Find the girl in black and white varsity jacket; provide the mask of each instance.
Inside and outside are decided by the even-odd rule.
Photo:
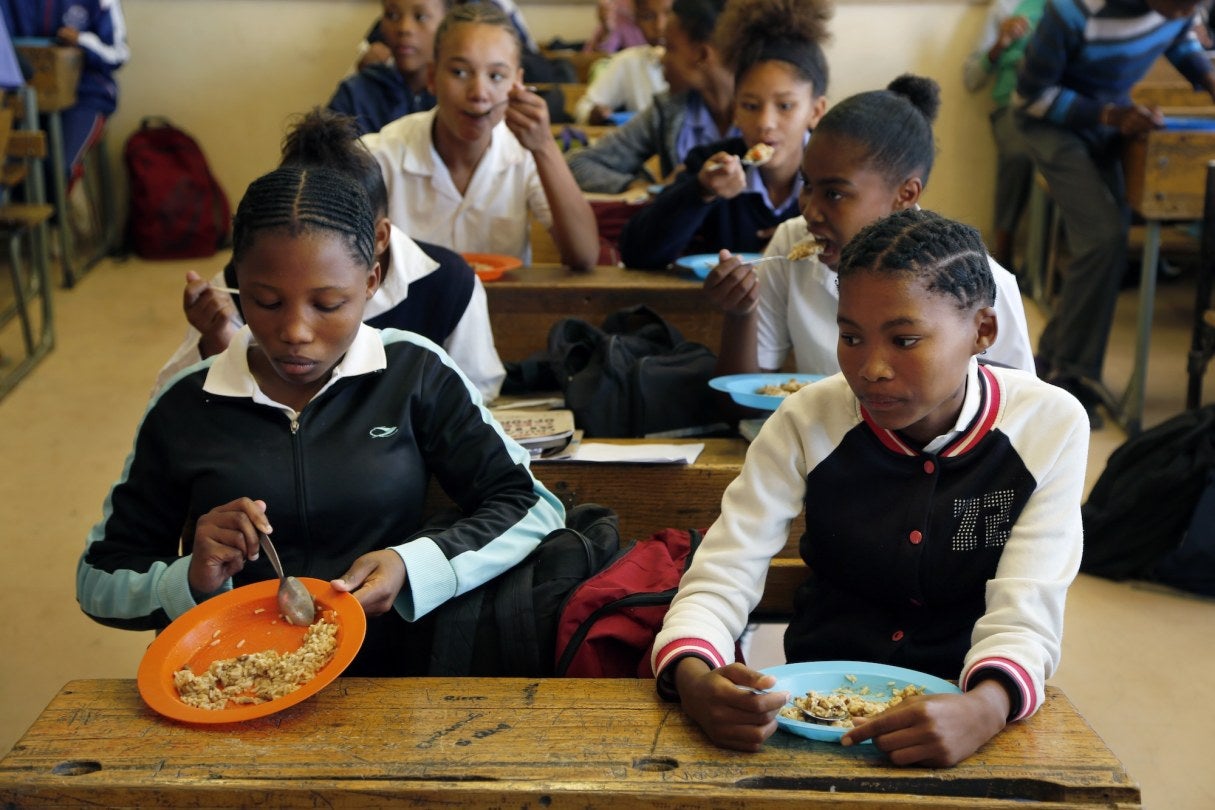
[[[842,372],[794,393],[772,414],[751,447],[739,477],[725,490],[721,514],[699,548],[653,648],[660,694],[677,699],[717,744],[753,751],[775,730],[775,716],[789,695],[752,693],[737,686],[766,689],[776,680],[732,660],[734,646],[762,592],[769,561],[785,544],[791,522],[804,508],[807,527],[799,548],[811,574],[796,595],[785,643],[787,661],[856,660],[893,664],[959,680],[964,693],[915,698],[855,727],[842,738],[845,746],[870,739],[897,764],[949,766],[965,758],[1006,725],[1035,712],[1059,660],[1066,591],[1078,568],[1082,545],[1080,512],[1088,438],[1088,418],[1075,398],[1027,373],[975,362],[997,336],[992,276],[981,240],[975,230],[924,211],[906,209],[867,227],[844,249],[839,268],[838,353]]]
[[[380,283],[372,210],[364,189],[349,176],[324,168],[283,167],[252,183],[235,216],[233,258],[246,322],[225,351],[177,375],[150,403],[121,477],[112,489],[77,568],[77,596],[84,613],[105,624],[132,629],[160,629],[198,603],[229,588],[275,577],[259,549],[257,530],[272,533],[285,571],[333,581],[334,588],[353,593],[369,616],[366,640],[347,674],[408,675],[427,672],[434,608],[511,568],[565,520],[562,505],[530,473],[528,453],[501,431],[474,387],[439,346],[412,332],[374,330],[361,322]],[[432,474],[467,517],[443,529],[425,527],[423,508]]]

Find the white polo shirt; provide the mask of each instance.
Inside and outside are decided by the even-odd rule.
[[[381,167],[388,190],[389,219],[412,238],[462,252],[486,252],[520,257],[526,265],[531,260],[528,211],[548,229],[552,224],[551,214],[532,154],[521,145],[503,122],[493,128],[491,143],[473,173],[466,193],[461,195],[454,184],[449,171],[434,147],[432,135],[436,109],[405,116],[361,138]]]
[[[760,280],[757,341],[758,365],[764,369],[780,369],[791,348],[796,356],[797,372],[831,375],[841,370],[837,359],[838,329],[837,322],[838,296],[837,273],[814,257],[808,260],[767,262],[755,268]],[[1015,276],[988,256],[997,289],[995,308],[998,326],[997,340],[984,356],[994,362],[1035,373],[1034,361],[1022,299]],[[809,235],[805,217],[799,216],[781,223],[769,244],[764,255],[786,255],[794,244]]]

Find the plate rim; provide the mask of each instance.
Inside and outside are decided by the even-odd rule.
[[[188,723],[209,725],[241,722],[270,715],[299,703],[315,694],[335,680],[353,660],[362,645],[366,631],[366,615],[354,595],[334,590],[329,581],[300,576],[299,581],[328,609],[335,610],[341,620],[338,645],[333,658],[309,681],[287,695],[260,704],[250,704],[219,710],[201,709],[182,702],[172,682],[172,674],[179,666],[168,666],[176,660],[177,645],[201,622],[228,607],[273,596],[277,592],[278,579],[268,579],[238,587],[206,600],[178,617],[156,636],[146,649],[138,667],[136,679],[139,693],[147,706],[163,716]]]
[[[506,254],[470,251],[460,253],[461,257],[472,266],[473,262],[493,265],[493,269],[486,271],[479,271],[473,268],[475,274],[483,281],[493,281],[499,279],[505,272],[523,267],[523,261],[518,257]]]
[[[690,254],[678,257],[673,262],[676,266],[694,273],[700,278],[706,278],[711,267],[704,266],[705,262],[711,261],[715,264],[719,262],[719,253],[706,253]],[[744,262],[754,261],[762,257],[763,253],[752,251],[745,251],[732,254],[739,257],[745,257]]]
[[[721,376],[710,379],[708,385],[714,390],[729,394],[731,398],[736,404],[757,409],[774,410],[788,398],[749,392],[737,391],[730,387],[731,383],[739,383],[745,380],[764,381],[760,384],[772,384],[794,378],[809,383],[818,382],[829,375],[795,372],[756,372]]]
[[[962,690],[955,684],[938,676],[899,666],[874,662],[839,660],[788,663],[764,668],[759,672],[777,677],[777,685],[772,688],[778,691],[781,687],[781,679],[809,675],[838,675],[842,678],[846,675],[869,676],[926,686],[926,694],[961,694]],[[787,733],[814,740],[837,743],[849,729],[828,726],[791,719],[778,714],[776,718],[778,727]],[[803,696],[790,690],[790,704],[793,698]]]

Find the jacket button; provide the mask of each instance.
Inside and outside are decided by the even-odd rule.
[[[913,544],[917,545],[921,543],[923,538],[922,533],[918,530],[913,530],[909,535],[909,541]]]
[[[893,641],[897,642],[902,640],[904,636],[904,632],[900,630],[893,633],[891,637]]]
[[[935,469],[935,463],[931,460],[926,460],[923,465],[923,469],[925,473],[930,475],[934,473]]]

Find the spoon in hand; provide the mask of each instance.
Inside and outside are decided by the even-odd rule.
[[[280,611],[290,624],[298,626],[307,626],[312,624],[315,619],[315,604],[312,596],[301,582],[293,576],[285,576],[277,553],[267,534],[258,531],[259,544],[266,552],[273,567],[280,579],[277,595],[277,603]]]

